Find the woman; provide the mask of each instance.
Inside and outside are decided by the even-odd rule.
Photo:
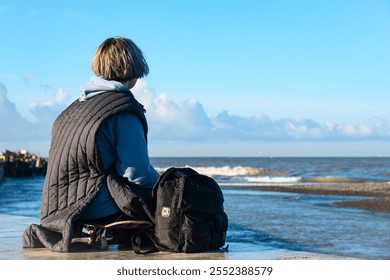
[[[92,221],[102,223],[108,223],[122,218],[144,219],[151,218],[152,206],[148,203],[151,196],[151,189],[159,175],[150,164],[147,146],[147,124],[144,114],[143,106],[136,101],[130,90],[135,85],[137,80],[147,75],[149,69],[141,51],[130,39],[119,37],[106,39],[99,47],[93,59],[92,69],[96,75],[86,84],[81,87],[81,97],[62,112],[53,125],[51,146],[49,155],[48,168],[43,191],[41,213],[41,225],[32,225],[26,229],[23,239],[23,247],[46,247],[54,251],[65,252],[70,251],[75,230],[75,225],[81,221]]]

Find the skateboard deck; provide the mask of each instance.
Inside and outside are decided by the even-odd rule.
[[[139,230],[151,229],[154,225],[150,221],[136,220],[124,220],[115,222],[105,225],[96,224],[92,223],[83,223],[79,224],[79,233],[76,237],[72,239],[72,243],[82,243],[90,245],[97,248],[101,250],[106,250],[109,243],[110,244],[121,244],[121,238],[124,239],[125,238],[130,244],[131,238],[131,232],[134,233]]]

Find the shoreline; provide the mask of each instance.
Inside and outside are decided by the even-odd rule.
[[[231,187],[225,186],[222,188],[242,188],[246,189],[267,191],[284,192],[289,192],[307,194],[330,195],[355,196],[361,196],[372,197],[372,199],[368,199],[355,201],[349,201],[346,199],[345,201],[334,203],[341,207],[349,207],[362,209],[377,212],[390,213],[390,184],[386,183],[338,183],[336,184],[316,184],[294,185],[267,185],[239,186]]]

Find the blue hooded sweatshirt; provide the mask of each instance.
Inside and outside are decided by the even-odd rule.
[[[135,115],[129,114],[119,114],[105,120],[99,128],[96,137],[96,143],[102,162],[104,168],[108,168],[114,162],[118,174],[126,178],[131,182],[146,188],[152,188],[159,176],[157,172],[150,163],[147,145],[142,124],[140,120]],[[88,220],[102,218],[116,213],[120,211],[111,196],[105,183],[101,189],[95,198],[83,213],[82,219]],[[91,77],[90,82],[81,86],[80,90],[81,92],[80,102],[86,101],[94,96],[108,91],[121,92],[127,92],[131,94],[130,90],[126,86],[119,82],[112,80],[106,80],[100,77]]]

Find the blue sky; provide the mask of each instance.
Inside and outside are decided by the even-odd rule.
[[[143,51],[150,66],[150,76],[138,82],[133,94],[146,106],[150,130],[150,155],[156,156],[390,156],[390,78],[390,1],[377,0],[309,1],[215,0],[115,1],[115,5],[105,1],[33,1],[1,0],[0,5],[0,150],[27,148],[42,155],[48,155],[51,125],[57,115],[79,95],[79,87],[93,75],[90,69],[91,60],[98,45],[108,37],[121,36],[132,38]]]

